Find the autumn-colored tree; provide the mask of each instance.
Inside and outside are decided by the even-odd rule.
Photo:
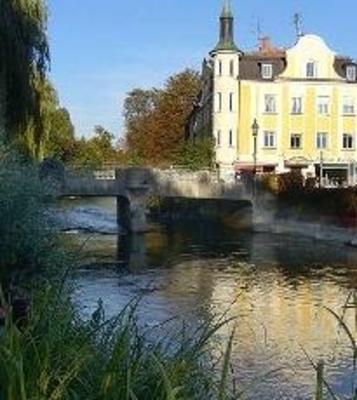
[[[188,69],[169,78],[162,90],[155,89],[149,90],[145,90],[137,89],[129,93],[124,106],[124,114],[126,125],[126,135],[129,152],[143,163],[154,165],[159,165],[175,163],[185,138],[185,132],[187,120],[200,89],[200,78],[198,73],[192,70]]]
[[[153,121],[153,115],[158,105],[159,92],[155,89],[149,90],[135,89],[129,93],[124,104],[124,116],[126,124],[126,129],[127,133],[126,138],[126,142],[127,148],[135,164],[145,162],[147,159],[147,141],[150,121]]]

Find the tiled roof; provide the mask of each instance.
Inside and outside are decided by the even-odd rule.
[[[261,66],[265,63],[272,64],[273,68],[273,79],[284,71],[286,67],[286,59],[285,52],[276,53],[272,54],[259,52],[255,52],[251,53],[245,54],[241,57],[240,64],[240,78],[247,80],[263,80],[261,72]]]

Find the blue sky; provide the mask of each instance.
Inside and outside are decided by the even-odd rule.
[[[62,104],[70,110],[78,136],[90,135],[95,125],[101,124],[119,137],[123,132],[122,106],[126,93],[136,87],[148,88],[161,85],[169,75],[188,67],[199,68],[203,58],[216,43],[218,32],[217,20],[223,0],[50,0],[50,20],[49,29],[52,59],[51,76],[59,92]],[[355,18],[357,11],[357,2],[353,0],[272,0],[232,0],[236,21],[236,42],[241,49],[248,50],[256,46],[256,22],[258,17],[263,33],[270,36],[277,45],[288,46],[294,43],[293,15],[296,11],[302,13],[305,33],[315,33],[323,36],[331,48],[341,54],[357,58],[357,25]]]

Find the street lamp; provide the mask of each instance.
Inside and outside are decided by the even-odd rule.
[[[254,160],[254,176],[256,175],[257,165],[257,138],[259,131],[259,127],[256,117],[251,128],[254,141],[254,154],[253,152]]]

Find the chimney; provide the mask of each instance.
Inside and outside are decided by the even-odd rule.
[[[271,39],[268,35],[260,39],[259,47],[259,51],[263,53],[274,53],[276,50],[272,43]]]

